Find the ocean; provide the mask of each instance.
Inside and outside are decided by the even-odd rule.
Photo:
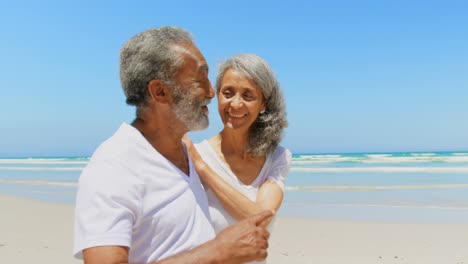
[[[347,154],[294,154],[290,173],[287,180],[285,197],[279,215],[285,217],[300,217],[320,219],[417,223],[468,223],[468,152],[430,152],[426,153],[369,153]],[[79,174],[89,161],[89,157],[51,157],[49,158],[0,158],[0,194],[24,197],[52,203],[74,204]]]

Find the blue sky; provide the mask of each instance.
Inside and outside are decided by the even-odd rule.
[[[296,153],[311,153],[468,150],[468,15],[467,1],[215,1],[97,1],[47,1],[12,1],[0,4],[0,73],[0,157],[25,156],[87,156],[124,121],[131,122],[134,116],[134,109],[126,105],[118,76],[118,52],[123,43],[132,36],[146,29],[163,25],[178,25],[191,32],[211,67],[210,77],[213,82],[219,62],[235,54],[249,52],[258,54],[270,63],[282,85],[287,102],[289,125],[282,143]],[[221,129],[215,101],[210,106],[210,129],[191,134],[195,141],[210,137]]]

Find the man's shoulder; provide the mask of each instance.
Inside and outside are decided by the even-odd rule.
[[[90,160],[92,162],[103,160],[113,160],[123,158],[125,159],[125,156],[131,156],[134,152],[138,150],[138,145],[141,144],[139,141],[137,132],[135,128],[126,123],[122,123],[116,132],[111,136],[99,145],[93,154]]]
[[[81,178],[91,175],[95,177],[98,175],[103,178],[112,176],[113,177],[123,173],[128,173],[133,165],[138,165],[133,161],[138,160],[137,153],[142,151],[141,144],[138,139],[138,135],[135,135],[136,131],[132,131],[133,127],[125,123],[123,123],[115,133],[98,146],[91,157],[87,165],[83,170],[81,174]]]

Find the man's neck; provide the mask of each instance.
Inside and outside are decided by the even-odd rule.
[[[163,126],[158,126],[157,122],[151,122],[143,119],[137,118],[132,122],[132,126],[139,130],[149,143],[163,156],[172,163],[183,172],[187,175],[189,175],[189,169],[187,156],[184,150],[184,146],[182,144],[182,138],[186,131],[179,131],[166,124]]]

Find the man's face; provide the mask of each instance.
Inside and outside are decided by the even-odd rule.
[[[198,89],[194,87],[188,89],[183,87],[177,84],[173,87],[174,93],[174,104],[171,110],[175,115],[186,127],[189,131],[202,130],[207,128],[209,124],[208,115],[208,110],[207,106],[211,100],[210,98],[200,99],[196,91]]]
[[[184,62],[175,77],[175,84],[173,87],[173,92],[174,104],[171,110],[175,115],[186,127],[190,131],[203,129],[207,128],[209,123],[208,116],[208,110],[207,106],[214,96],[214,91],[208,78],[208,66],[203,56],[195,46],[191,45],[182,45],[174,47],[180,55]]]

